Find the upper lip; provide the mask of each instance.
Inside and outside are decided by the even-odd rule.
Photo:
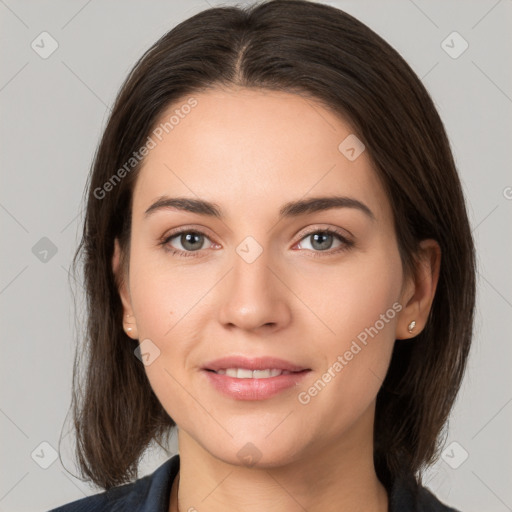
[[[274,357],[256,357],[252,358],[241,356],[228,356],[214,360],[205,364],[202,369],[218,371],[222,369],[235,368],[243,368],[253,370],[278,369],[295,372],[310,369],[292,363],[282,359]]]

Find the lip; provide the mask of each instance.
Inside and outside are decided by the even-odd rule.
[[[205,364],[201,371],[216,390],[231,398],[238,400],[266,400],[291,387],[297,386],[300,382],[311,370],[282,359],[273,357],[264,357],[250,358],[242,356],[227,356]],[[288,371],[292,373],[261,379],[249,378],[243,379],[215,373],[215,371],[229,368],[244,368],[252,370],[278,369]]]
[[[227,356],[204,364],[202,370],[212,370],[217,371],[221,369],[234,368],[244,368],[252,370],[278,369],[293,372],[299,372],[305,370],[310,370],[310,368],[303,367],[282,359],[273,357],[257,357],[251,358],[243,356]]]
[[[217,390],[231,398],[238,400],[264,400],[270,398],[291,387],[297,386],[300,382],[312,370],[305,370],[293,373],[281,375],[273,377],[259,379],[253,378],[240,378],[230,377],[224,374],[218,374],[210,370],[204,369],[200,372],[205,375],[211,385]]]

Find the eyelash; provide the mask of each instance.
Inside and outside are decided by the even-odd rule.
[[[303,235],[299,242],[311,235],[320,233],[323,234],[330,234],[336,236],[343,245],[334,250],[322,251],[315,251],[307,250],[313,253],[312,257],[321,257],[325,255],[331,255],[340,253],[346,251],[355,246],[354,242],[346,238],[339,230],[332,228],[325,228],[321,229],[315,229]],[[202,235],[209,240],[209,237],[204,233],[197,230],[185,228],[174,232],[162,239],[159,243],[164,249],[166,251],[173,255],[176,255],[184,257],[197,257],[201,250],[197,251],[182,251],[168,246],[168,243],[174,238],[184,233]]]

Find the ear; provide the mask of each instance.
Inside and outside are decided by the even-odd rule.
[[[138,339],[138,331],[131,303],[131,298],[129,290],[128,275],[125,275],[124,270],[121,266],[121,250],[119,240],[115,237],[114,246],[114,252],[112,258],[112,268],[116,281],[123,308],[123,327],[127,335],[133,339]]]
[[[424,328],[427,322],[436,291],[440,271],[441,251],[439,244],[434,239],[427,239],[420,242],[420,248],[415,275],[411,277],[405,286],[401,296],[400,303],[404,305],[397,323],[396,339],[405,339],[414,337],[420,333]],[[414,321],[415,323],[410,332],[409,326]]]

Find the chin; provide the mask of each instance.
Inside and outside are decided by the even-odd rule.
[[[266,469],[284,466],[293,462],[300,458],[301,451],[289,435],[286,440],[281,436],[276,436],[276,438],[271,440],[272,434],[267,438],[263,435],[255,435],[253,436],[246,432],[243,436],[239,436],[239,438],[228,443],[217,443],[208,450],[214,457],[224,462],[235,466],[260,469]],[[206,449],[210,448],[206,445]]]

